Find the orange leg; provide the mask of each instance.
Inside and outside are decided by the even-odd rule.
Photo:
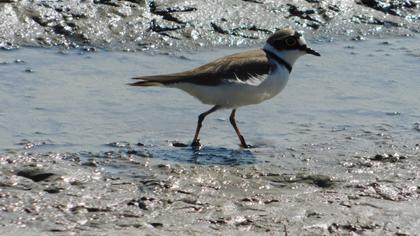
[[[236,109],[233,109],[229,119],[241,143],[241,146],[245,148],[251,147],[247,145],[244,138],[241,134],[239,128],[237,127],[235,119]]]
[[[193,141],[191,145],[191,146],[196,147],[200,147],[201,145],[199,141],[199,133],[202,126],[202,123],[206,116],[214,112],[220,108],[220,107],[216,105],[209,110],[199,115],[198,120],[197,126],[194,137]]]

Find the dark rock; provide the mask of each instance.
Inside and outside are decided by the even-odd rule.
[[[354,37],[351,39],[354,41],[364,41],[367,39],[364,37],[359,35]]]
[[[103,208],[93,207],[85,207],[88,212],[110,212],[111,210],[111,209],[107,207]]]
[[[302,19],[303,19],[316,22],[319,23],[323,23],[310,16],[313,15],[317,12],[313,9],[301,8],[296,6],[292,4],[287,4],[289,13],[290,13],[289,17],[294,16],[296,16]]]
[[[209,23],[211,24],[211,26],[215,32],[222,34],[229,34],[229,31],[225,30],[220,26],[213,22]]]
[[[414,123],[414,130],[416,131],[420,131],[420,123]]]
[[[93,2],[97,4],[102,4],[111,6],[116,7],[120,6],[119,5],[116,0],[94,0]]]
[[[389,27],[402,27],[403,25],[399,23],[393,21],[387,20],[383,20],[376,17],[374,17],[363,15],[357,15],[352,18],[352,21],[356,23],[370,24],[377,25],[381,25]]]
[[[211,26],[215,32],[226,35],[238,36],[243,38],[254,39],[258,39],[258,37],[251,35],[249,35],[241,31],[248,31],[246,30],[252,31],[256,31],[271,32],[271,31],[259,28],[254,25],[248,26],[239,27],[228,30],[213,22],[211,22]]]
[[[1,50],[5,50],[9,51],[11,50],[18,49],[19,47],[19,46],[12,44],[14,43],[8,42],[0,42],[0,48]]]
[[[58,176],[54,173],[48,172],[38,168],[32,168],[30,169],[25,169],[17,172],[16,175],[24,177],[32,180],[35,182],[45,181],[49,179],[49,178],[53,176]]]
[[[405,156],[400,156],[400,154],[396,153],[392,154],[388,154],[384,153],[385,154],[377,154],[373,157],[369,159],[373,161],[388,162],[397,162],[403,159],[407,159],[406,158]]]
[[[241,1],[254,3],[260,4],[263,4],[264,2],[256,0],[243,0]]]
[[[141,157],[148,158],[152,158],[153,156],[151,154],[146,151],[140,150],[128,150],[126,153],[129,155],[135,155]]]
[[[55,194],[60,192],[64,189],[63,188],[52,187],[44,189],[44,191],[51,194]]]
[[[382,154],[377,154],[372,158],[370,159],[373,160],[380,161],[385,159],[389,157],[388,156],[387,154],[381,155]]]
[[[168,170],[172,168],[171,167],[169,164],[159,164],[158,163],[157,168],[162,169]]]
[[[340,12],[340,10],[339,6],[335,5],[330,5],[329,4],[328,9],[336,12]]]
[[[162,16],[164,20],[171,21],[180,24],[184,24],[186,23],[180,20],[176,17],[171,14],[171,13],[182,12],[190,12],[198,10],[196,9],[198,8],[190,7],[170,7],[162,9],[159,9],[156,4],[155,1],[150,1],[149,4],[149,8],[151,13],[157,15]]]
[[[141,6],[145,6],[146,4],[146,0],[125,0],[136,4],[137,4]]]
[[[150,26],[148,30],[150,30],[159,33],[169,31],[173,31],[178,30],[186,27],[184,26],[186,25],[179,25],[169,26],[161,25],[156,21],[158,20],[154,19],[150,22]]]
[[[92,159],[90,160],[89,160],[85,162],[82,163],[83,166],[94,167],[98,167],[98,163],[94,160]]]
[[[84,46],[86,47],[83,47],[83,51],[90,52],[96,52],[97,50],[97,48],[88,46]]]
[[[308,180],[317,186],[323,188],[328,188],[330,187],[334,184],[331,178],[332,177],[321,175],[311,175],[303,177],[304,180]]]
[[[188,147],[189,145],[184,143],[178,142],[173,142],[170,144],[174,147]]]
[[[310,15],[315,13],[315,10],[311,9],[302,8],[298,8],[297,6],[291,4],[287,4],[289,7],[289,13],[294,16],[298,16],[302,18],[307,18],[309,14]]]
[[[163,225],[162,223],[155,222],[153,223],[148,223],[151,225],[156,228],[160,228],[164,226]]]
[[[272,199],[264,201],[264,204],[269,204],[273,203],[280,202],[279,200],[275,199]]]
[[[135,199],[131,200],[126,204],[129,206],[136,206],[143,210],[151,210],[158,204],[158,200],[154,198],[150,197],[142,197],[139,199]]]
[[[407,14],[402,12],[406,11],[406,9],[410,9],[415,8],[417,7],[417,3],[413,1],[409,0],[384,1],[378,0],[361,0],[359,3],[379,11],[393,15],[398,16],[402,16]]]
[[[72,28],[64,24],[60,23],[61,24],[58,24],[52,27],[53,31],[58,34],[69,36],[71,36],[73,33]]]

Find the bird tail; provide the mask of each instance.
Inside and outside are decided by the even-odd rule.
[[[145,87],[152,86],[158,86],[170,84],[178,81],[181,79],[180,76],[172,74],[170,75],[160,75],[150,76],[136,77],[131,79],[137,80],[141,80],[133,83],[129,83],[128,85],[133,86],[141,86]]]
[[[133,86],[140,86],[145,87],[156,86],[160,86],[163,84],[158,82],[144,81],[137,81],[139,82],[129,83],[128,84],[128,85]]]

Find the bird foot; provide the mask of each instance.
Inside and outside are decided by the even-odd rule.
[[[240,147],[245,149],[249,149],[256,148],[252,145],[251,145],[244,143],[245,144],[240,144]]]
[[[241,135],[239,135],[239,137],[241,144],[240,143],[241,148],[249,149],[247,148],[253,148],[253,147],[252,145],[248,145],[245,140],[243,136]]]
[[[195,141],[194,139],[191,145],[192,147],[197,148],[198,148],[202,146],[200,142],[200,139],[196,139]]]

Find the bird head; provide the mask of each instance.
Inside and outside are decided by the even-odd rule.
[[[299,57],[304,55],[309,54],[317,56],[320,56],[320,54],[314,50],[308,47],[306,42],[302,35],[298,32],[290,28],[286,28],[276,32],[268,38],[264,47],[264,50],[274,54],[279,57],[286,61],[291,67]]]

